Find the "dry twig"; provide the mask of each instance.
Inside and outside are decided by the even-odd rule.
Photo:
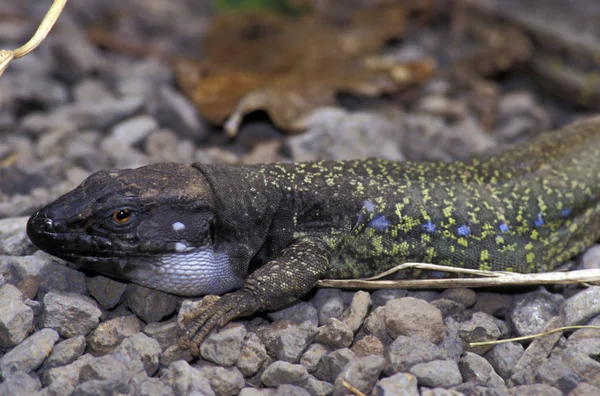
[[[26,55],[38,47],[40,43],[44,40],[55,23],[65,6],[68,0],[55,0],[46,14],[32,38],[24,45],[14,50],[0,50],[0,77],[13,59],[17,59]]]

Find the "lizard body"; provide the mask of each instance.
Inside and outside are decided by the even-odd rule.
[[[123,278],[149,287],[181,295],[226,294],[219,300],[201,307],[184,336],[193,347],[212,329],[238,316],[276,308],[302,297],[322,278],[355,278],[372,276],[405,261],[429,262],[469,268],[531,272],[549,271],[600,239],[600,118],[594,118],[543,134],[529,143],[483,161],[440,163],[393,162],[376,159],[243,166],[156,164],[135,169],[99,171],[88,178],[80,186],[35,213],[28,222],[27,234],[36,246],[52,254],[99,272]]]

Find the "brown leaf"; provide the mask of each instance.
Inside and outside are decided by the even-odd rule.
[[[426,60],[403,64],[379,57],[377,53],[388,39],[402,37],[408,11],[408,7],[384,6],[349,13],[343,20],[333,21],[313,13],[296,19],[268,13],[252,14],[225,14],[217,17],[204,42],[206,61],[176,61],[176,69],[179,85],[195,104],[203,116],[216,123],[224,123],[229,133],[235,134],[245,114],[257,110],[265,110],[277,126],[287,131],[297,131],[305,128],[303,121],[315,108],[335,104],[336,92],[350,92],[367,96],[373,96],[396,91],[410,84],[418,83],[428,78],[435,68],[433,61]]]

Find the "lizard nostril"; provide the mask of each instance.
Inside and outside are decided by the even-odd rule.
[[[39,223],[39,227],[44,231],[49,232],[53,230],[54,226],[52,219],[47,218],[45,219],[41,219],[41,221]]]

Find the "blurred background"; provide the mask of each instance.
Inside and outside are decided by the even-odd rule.
[[[451,160],[490,155],[510,144],[525,141],[540,132],[593,113],[600,105],[600,70],[596,54],[600,52],[600,3],[593,0],[351,0],[255,0],[81,0],[69,2],[47,39],[30,55],[14,61],[0,79],[0,218],[26,215],[80,183],[89,174],[100,169],[131,167],[162,161],[243,164],[264,162],[381,157],[396,160]],[[51,1],[6,1],[0,3],[0,49],[14,49],[28,41],[50,6]]]

